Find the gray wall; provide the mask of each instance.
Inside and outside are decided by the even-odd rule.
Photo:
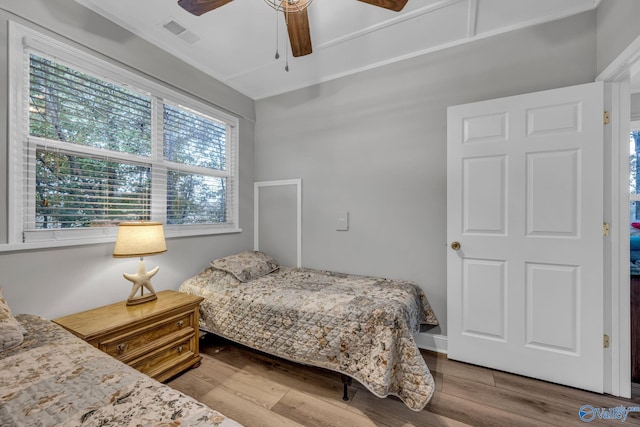
[[[597,14],[597,74],[601,73],[630,43],[640,36],[640,26],[639,22],[640,14],[640,1],[636,0],[603,0],[598,7]]]
[[[640,93],[635,93],[631,95],[631,119],[632,121],[636,121],[640,120]]]
[[[596,73],[596,15],[594,11],[558,21],[483,40],[375,69],[286,94],[256,101],[255,175],[257,180],[302,178],[303,199],[303,266],[413,280],[425,290],[443,326],[433,334],[446,333],[446,106],[595,81]],[[336,211],[349,211],[349,231],[335,232]]]
[[[174,88],[193,95],[239,117],[240,121],[239,169],[240,173],[240,225],[243,233],[191,238],[167,239],[168,253],[145,259],[148,268],[160,265],[160,271],[153,279],[157,290],[177,288],[181,282],[207,265],[211,259],[252,248],[253,239],[254,104],[252,100],[97,15],[72,0],[32,0],[28,1],[0,0],[0,64],[7,64],[7,21],[11,19],[34,28],[78,47],[102,54],[102,58],[127,65],[131,70],[167,83]],[[18,313],[27,312],[50,318],[125,299],[132,285],[121,276],[123,272],[136,272],[137,259],[112,259],[113,243],[51,250],[2,252],[0,246],[0,285],[14,312]],[[0,98],[2,102],[0,120],[0,245],[7,241],[7,95],[8,91],[7,66],[0,68]]]

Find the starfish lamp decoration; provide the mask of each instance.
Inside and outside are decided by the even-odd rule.
[[[137,272],[135,274],[125,273],[123,274],[124,278],[132,282],[133,284],[129,297],[127,301],[127,305],[133,305],[154,300],[157,299],[155,292],[150,280],[159,270],[159,265],[147,272],[142,257],[141,257]],[[145,296],[143,292],[145,287],[150,293]],[[139,289],[141,293],[137,298],[135,295]]]
[[[126,305],[136,305],[156,300],[157,298],[154,288],[151,283],[151,279],[159,270],[158,266],[147,272],[143,260],[143,256],[163,253],[167,250],[163,231],[162,224],[157,222],[124,222],[119,224],[118,235],[113,255],[115,257],[140,257],[137,273],[132,274],[128,273],[123,274],[124,278],[133,283]],[[136,296],[137,291],[140,290],[140,295]],[[148,292],[145,296],[144,292],[145,288]]]

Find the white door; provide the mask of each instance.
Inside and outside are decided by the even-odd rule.
[[[447,233],[448,237],[448,357],[454,359],[598,392],[603,390],[603,84],[583,85],[451,107],[448,111]]]

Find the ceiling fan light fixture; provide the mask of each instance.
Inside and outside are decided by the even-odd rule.
[[[305,10],[314,0],[264,0],[270,7],[278,11],[287,12],[299,12]]]

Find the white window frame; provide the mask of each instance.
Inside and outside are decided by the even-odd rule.
[[[156,82],[38,32],[26,26],[9,21],[9,128],[8,177],[9,181],[8,196],[8,243],[0,246],[0,251],[89,244],[114,241],[118,227],[92,227],[88,228],[37,230],[38,236],[25,243],[23,217],[26,206],[23,195],[23,168],[22,159],[28,113],[28,102],[25,98],[28,81],[28,56],[29,52],[52,58],[60,63],[125,87],[129,86],[148,93],[153,97],[152,114],[162,119],[162,102],[201,113],[226,123],[228,132],[227,160],[228,172],[219,173],[231,182],[230,215],[226,224],[165,225],[165,237],[192,236],[241,232],[239,225],[239,198],[238,147],[239,143],[238,118]],[[166,189],[156,187],[153,181],[155,195],[160,194],[160,201],[152,199],[151,212],[152,220],[166,222]],[[157,126],[152,129],[152,138],[160,138]],[[180,165],[180,169],[188,172],[189,166]],[[162,156],[162,153],[154,152],[152,156]]]

